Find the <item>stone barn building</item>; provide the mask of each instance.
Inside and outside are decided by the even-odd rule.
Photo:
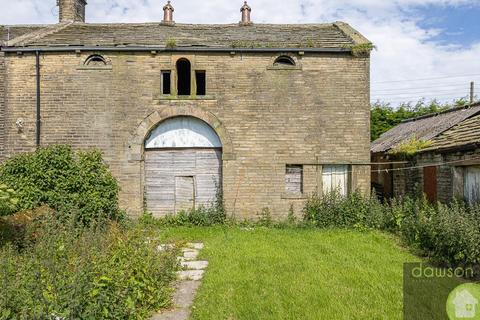
[[[0,26],[0,160],[50,144],[68,144],[79,149],[96,147],[103,151],[105,159],[121,186],[121,206],[135,216],[147,210],[159,216],[210,203],[218,191],[222,191],[228,212],[238,217],[253,217],[264,208],[269,208],[274,216],[286,216],[292,204],[297,213],[307,195],[339,188],[345,193],[356,190],[368,193],[370,188],[369,129],[369,68],[370,42],[346,23],[280,25],[251,23],[248,4],[241,7],[241,22],[227,25],[200,25],[174,23],[172,4],[166,4],[164,20],[158,23],[118,24],[85,23],[85,0],[58,0],[60,22],[53,25],[18,25]]]
[[[418,118],[406,120],[385,133],[372,143],[372,163],[382,163],[372,165],[372,185],[384,198],[400,197],[421,192],[432,202],[448,203],[455,199],[462,199],[470,203],[480,203],[480,102],[468,106],[451,109],[444,112],[426,115]],[[413,138],[427,142],[424,148],[419,150],[412,157],[405,159],[398,159],[391,151],[403,143],[408,143]]]

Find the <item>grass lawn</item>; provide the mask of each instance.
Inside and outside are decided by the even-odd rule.
[[[210,262],[208,269],[196,297],[193,309],[193,319],[402,319],[402,269],[404,263],[420,260],[399,246],[394,237],[378,232],[361,232],[341,230],[285,229],[285,230],[261,228],[250,230],[230,227],[194,228],[180,227],[163,229],[162,236],[165,240],[177,240],[200,241],[205,242],[205,247],[200,256]]]

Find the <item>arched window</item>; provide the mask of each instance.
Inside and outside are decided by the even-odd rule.
[[[177,91],[178,95],[191,95],[191,65],[189,60],[183,58],[178,60],[176,64],[177,72]]]
[[[84,65],[89,66],[103,66],[107,65],[107,63],[104,57],[100,55],[90,55],[85,61]]]
[[[159,124],[150,134],[145,143],[145,149],[168,148],[221,148],[222,144],[216,132],[204,121],[196,118],[180,116],[168,119]]]
[[[295,62],[292,57],[286,56],[281,56],[277,58],[274,63],[274,66],[295,66]]]

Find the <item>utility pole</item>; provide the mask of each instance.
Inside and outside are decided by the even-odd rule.
[[[470,84],[470,106],[472,106],[474,102],[474,84],[473,80]]]

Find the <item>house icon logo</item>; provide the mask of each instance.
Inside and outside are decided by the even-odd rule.
[[[447,301],[447,313],[450,320],[465,319],[480,320],[480,285],[476,284],[468,283],[470,284],[463,284],[454,289],[450,294]]]

